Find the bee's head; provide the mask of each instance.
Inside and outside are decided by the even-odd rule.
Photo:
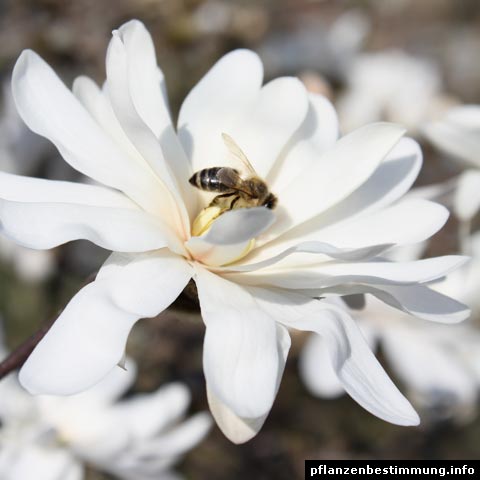
[[[269,193],[262,205],[269,209],[274,209],[276,206],[278,202],[278,200],[276,196],[274,194],[270,193]]]

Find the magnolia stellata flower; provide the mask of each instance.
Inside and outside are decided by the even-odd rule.
[[[368,295],[365,308],[351,312],[372,349],[380,344],[384,356],[392,370],[407,387],[409,395],[416,404],[436,415],[440,413],[440,418],[451,415],[466,420],[475,410],[478,397],[478,388],[480,380],[480,332],[472,322],[455,325],[444,325],[413,318]],[[327,355],[326,343],[320,336],[309,336],[300,358],[300,374],[308,389],[313,395],[326,398],[334,398],[345,392]],[[446,279],[433,286],[438,291],[469,304],[478,313],[477,290],[480,278],[480,236],[474,235],[470,242],[474,247],[471,262],[454,272]],[[424,248],[407,249],[401,253],[403,258],[408,257],[412,260],[419,257]]]
[[[350,65],[350,70],[346,76],[347,80],[346,92],[339,99],[337,106],[341,123],[342,129],[348,132],[367,123],[382,120],[397,122],[407,126],[409,130],[416,132],[419,126],[429,118],[450,101],[441,94],[441,84],[439,72],[428,62],[408,55],[400,50],[388,50],[377,53],[366,53],[359,55]]]
[[[115,369],[93,388],[83,393],[68,397],[39,396],[33,397],[26,393],[11,376],[0,384],[0,477],[5,480],[80,480],[84,478],[84,463],[89,464],[120,479],[129,480],[164,480],[181,479],[171,468],[181,456],[200,442],[211,428],[211,419],[207,413],[199,413],[179,424],[189,404],[189,391],[181,384],[170,384],[152,393],[133,396],[126,400],[118,401],[119,397],[131,386],[135,378],[135,365],[127,361],[128,370]]]
[[[421,153],[415,141],[401,138],[405,131],[398,126],[380,123],[365,127],[337,141],[337,119],[331,105],[324,98],[308,94],[296,78],[279,78],[262,86],[262,65],[256,53],[239,49],[221,58],[187,96],[180,110],[176,131],[171,123],[162,75],[156,63],[152,40],[142,23],[133,20],[114,32],[106,55],[107,79],[103,90],[83,76],[75,81],[72,94],[39,56],[29,50],[22,54],[15,67],[12,84],[17,107],[28,127],[53,141],[67,162],[103,185],[62,183],[2,174],[0,178],[0,216],[6,235],[32,248],[49,248],[74,239],[84,238],[113,251],[93,282],[76,294],[20,371],[20,382],[33,393],[73,394],[95,384],[121,360],[129,332],[138,318],[155,316],[170,305],[192,278],[197,286],[202,317],[206,326],[203,359],[210,409],[223,432],[234,442],[244,442],[257,433],[271,408],[278,389],[290,344],[288,328],[313,331],[326,338],[333,363],[347,391],[364,407],[385,420],[404,425],[418,424],[418,415],[385,374],[347,311],[317,299],[325,295],[346,295],[352,290],[370,291],[396,307],[433,320],[459,321],[469,314],[466,307],[422,285],[444,275],[464,262],[463,257],[453,256],[403,263],[386,262],[380,255],[392,245],[422,241],[441,228],[449,214],[444,207],[422,200],[395,203],[413,183],[421,164]],[[188,183],[192,174],[208,167],[242,168],[226,146],[224,138],[232,138],[279,201],[276,208],[239,208],[216,215],[211,196]]]
[[[468,225],[480,208],[480,105],[463,105],[452,109],[440,120],[426,124],[423,130],[424,134],[444,153],[462,162],[467,168],[458,178],[458,185],[455,191],[452,207],[457,217],[463,222]]]

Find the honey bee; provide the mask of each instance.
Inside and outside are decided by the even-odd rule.
[[[273,210],[277,204],[277,199],[275,195],[269,191],[267,184],[257,174],[244,153],[229,135],[222,133],[223,140],[230,154],[241,163],[244,168],[247,175],[244,179],[238,169],[227,167],[214,167],[203,169],[197,172],[189,179],[189,183],[203,191],[220,193],[210,203],[207,208],[214,207],[218,208],[218,216],[226,211],[241,208],[246,208],[262,206]]]
[[[235,209],[263,206],[273,210],[277,204],[277,197],[269,191],[267,184],[257,174],[244,153],[229,135],[222,133],[222,138],[229,152],[242,166],[245,171],[243,177],[239,170],[229,167],[214,167],[203,169],[193,174],[189,180],[190,184],[203,191],[218,193],[207,207],[203,209],[194,221],[192,227],[192,234],[198,237],[208,230],[215,219],[227,211]]]

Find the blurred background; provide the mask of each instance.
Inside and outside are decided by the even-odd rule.
[[[174,117],[187,92],[222,54],[244,46],[258,52],[264,63],[266,80],[283,75],[300,76],[309,90],[326,95],[338,109],[342,133],[372,121],[385,120],[403,123],[423,147],[425,163],[416,185],[423,186],[455,178],[464,167],[433,146],[422,133],[422,125],[439,118],[453,105],[480,102],[480,3],[476,0],[359,0],[355,1],[275,0],[266,1],[178,0],[0,0],[0,78],[3,84],[0,124],[0,169],[14,173],[58,179],[76,179],[76,175],[47,142],[27,132],[16,116],[9,93],[9,77],[15,61],[22,50],[29,47],[42,55],[69,86],[76,75],[87,74],[101,84],[105,76],[105,52],[112,30],[133,17],[143,21],[154,38],[159,63],[165,75]],[[215,427],[206,440],[184,458],[177,469],[189,479],[284,479],[303,478],[304,458],[343,459],[368,458],[449,459],[480,458],[480,420],[471,404],[468,412],[420,411],[423,421],[421,427],[407,428],[391,425],[370,415],[347,396],[322,400],[310,394],[299,376],[298,362],[305,338],[297,335],[294,340],[280,390],[271,413],[259,435],[244,446],[234,446]],[[22,250],[2,238],[0,242],[0,312],[6,328],[8,346],[12,349],[46,321],[53,317],[109,254],[87,243],[77,242],[46,253]],[[204,328],[193,307],[181,299],[176,307],[155,319],[144,320],[135,325],[127,350],[138,363],[139,375],[132,392],[151,392],[167,381],[183,380],[193,392],[192,411],[207,409],[201,363]],[[428,247],[428,255],[458,251],[457,221],[454,216]],[[103,480],[109,477],[91,469],[88,480]],[[406,393],[406,387],[399,378],[396,385]]]

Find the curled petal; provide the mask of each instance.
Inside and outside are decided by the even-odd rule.
[[[290,328],[314,332],[322,336],[326,343],[331,362],[342,385],[349,395],[367,410],[382,419],[400,425],[416,425],[420,422],[418,416],[410,404],[391,381],[369,348],[367,343],[355,323],[345,310],[329,303],[290,293],[256,288],[248,289],[262,308],[274,315],[277,320]]]
[[[120,360],[124,354],[126,341],[131,328],[139,318],[155,316],[172,303],[180,293],[191,278],[192,272],[188,264],[181,258],[164,251],[154,253],[131,256],[129,262],[121,267],[107,266],[107,273],[99,275],[96,280],[79,291],[72,299],[50,330],[34,350],[20,371],[20,381],[24,387],[32,393],[41,393],[61,395],[69,395],[87,389],[102,379]]]

